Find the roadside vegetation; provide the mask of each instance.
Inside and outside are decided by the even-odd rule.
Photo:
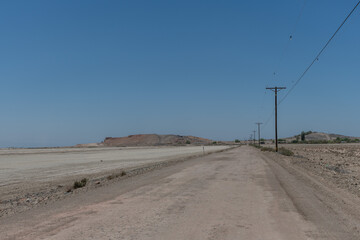
[[[75,181],[73,185],[73,188],[76,189],[81,188],[85,186],[86,186],[86,185],[88,181],[88,179],[86,178],[84,178],[80,181]]]
[[[283,147],[280,147],[279,149],[279,153],[286,156],[294,156],[294,153],[290,150]]]
[[[344,143],[359,143],[360,141],[359,139],[341,138],[337,137],[339,138],[337,138],[333,140],[310,140],[300,141],[294,140],[290,143],[297,144],[327,144]]]
[[[292,151],[283,147],[280,147],[278,151],[278,153],[286,156],[292,156],[295,154]],[[269,152],[275,152],[275,149],[270,147],[263,147],[256,144],[250,144],[250,145],[259,149],[262,151]]]
[[[124,171],[119,172],[121,173],[113,174],[108,176],[107,179],[110,180],[121,177],[125,176],[128,174]]]

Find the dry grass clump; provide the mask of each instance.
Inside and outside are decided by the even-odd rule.
[[[283,147],[280,147],[278,151],[278,153],[286,156],[292,156],[295,154],[292,151]],[[275,152],[275,149],[274,148],[266,147],[261,147],[261,151]]]
[[[279,148],[279,153],[286,156],[293,156],[294,154],[292,151],[283,147]]]
[[[115,178],[126,176],[128,174],[124,171],[122,171],[119,173],[110,175],[106,178],[109,180],[111,180]]]
[[[275,149],[268,147],[263,147],[262,146],[261,151],[264,151],[275,152]]]
[[[81,188],[85,186],[86,186],[87,182],[88,182],[87,178],[84,178],[80,181],[75,181],[73,185],[73,187],[74,189]]]

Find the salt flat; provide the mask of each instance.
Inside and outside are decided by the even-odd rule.
[[[139,166],[145,164],[158,162],[200,154],[204,151],[202,146],[181,146],[177,147],[133,147],[129,148],[125,147],[99,148],[64,148],[42,149],[4,149],[0,150],[0,187],[3,186],[24,183],[31,183],[44,182],[56,180],[69,176],[73,177],[79,175],[97,173],[109,170]],[[205,146],[204,148],[207,153],[229,148],[226,146]]]

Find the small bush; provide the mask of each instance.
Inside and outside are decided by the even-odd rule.
[[[235,139],[235,143],[239,143],[241,141],[239,139]]]
[[[186,144],[190,144],[192,143],[188,140],[187,139]]]
[[[73,187],[74,189],[81,188],[85,186],[86,186],[88,180],[85,178],[84,178],[79,182],[80,181],[75,181]]]
[[[279,149],[279,153],[286,156],[292,156],[295,154],[290,150],[282,147],[280,148]]]
[[[263,147],[262,146],[261,151],[264,151],[275,152],[275,149],[268,147]]]

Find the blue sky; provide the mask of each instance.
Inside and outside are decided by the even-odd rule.
[[[307,66],[357,2],[356,0],[327,0],[307,1],[293,37],[279,68],[279,59],[293,29],[304,0],[240,1],[61,1],[1,1],[0,6],[0,80],[1,128],[0,147],[63,146],[91,142],[99,142],[105,137],[144,133],[193,135],[219,140],[247,139],[258,121],[266,122],[273,109],[273,93],[264,91],[266,86],[283,85],[290,87]],[[356,136],[360,136],[359,118],[360,86],[360,9],[358,9],[339,33],[324,54],[289,96],[279,107],[279,137],[285,137],[296,134],[303,130],[321,131]],[[273,118],[262,131],[264,137],[273,137]],[[274,69],[278,69],[275,80],[273,75]],[[286,92],[280,93],[280,99]]]

